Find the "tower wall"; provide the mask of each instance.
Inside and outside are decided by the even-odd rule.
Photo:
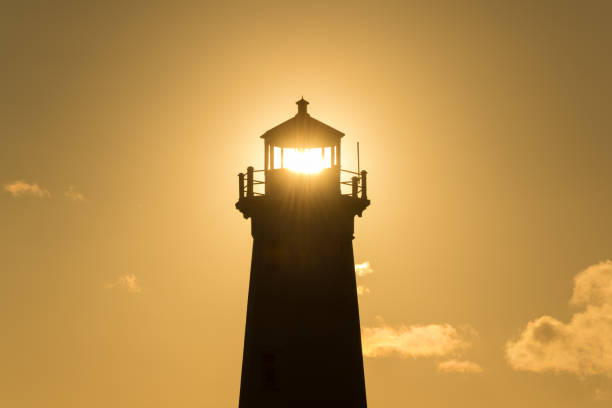
[[[325,194],[289,194],[275,197],[257,197],[242,204],[241,211],[252,219],[253,246],[239,408],[266,407],[366,407],[365,388],[356,284],[352,243],[355,214],[360,214],[367,205],[350,197]]]

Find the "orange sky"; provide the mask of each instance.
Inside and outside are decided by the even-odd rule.
[[[237,198],[236,174],[250,165],[263,168],[262,133],[295,114],[295,100],[306,97],[311,115],[343,132],[343,168],[356,168],[355,143],[360,142],[362,167],[368,170],[368,194],[373,204],[356,222],[355,259],[371,268],[358,276],[369,407],[607,407],[612,402],[612,266],[611,175],[612,32],[607,2],[481,2],[380,2],[373,4],[330,2],[232,2],[184,5],[125,2],[106,4],[4,2],[0,7],[0,252],[2,280],[0,287],[0,407],[237,407],[251,249],[250,225],[233,206]]]

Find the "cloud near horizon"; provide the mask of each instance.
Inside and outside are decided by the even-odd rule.
[[[529,322],[517,338],[506,343],[506,359],[514,370],[537,372],[566,372],[582,377],[598,375],[612,376],[612,261],[609,260],[589,267],[574,277],[573,294],[569,304],[584,309],[573,314],[569,322],[564,323],[548,315],[539,317]]]
[[[357,276],[362,277],[373,273],[374,271],[371,267],[369,260],[364,262],[359,264],[355,264],[355,271]]]
[[[43,198],[44,197],[50,197],[51,195],[49,191],[45,189],[40,187],[37,183],[29,183],[25,181],[21,180],[17,180],[12,183],[4,185],[4,190],[8,192],[15,198],[26,195]]]
[[[371,267],[369,260],[359,264],[355,264],[355,272],[357,277],[362,277],[371,274],[375,271]],[[371,292],[368,286],[362,285],[357,285],[357,292],[358,296],[362,296]]]
[[[141,293],[142,290],[138,283],[135,274],[128,274],[123,276],[118,277],[116,281],[112,283],[105,285],[105,289],[112,289],[117,288],[125,290],[132,293]]]
[[[466,330],[465,334],[449,324],[435,324],[391,327],[382,322],[379,327],[362,327],[362,344],[364,357],[383,357],[395,354],[404,357],[421,357],[444,356],[455,354],[471,346],[470,338],[478,334],[472,329]]]
[[[438,371],[445,373],[451,373],[474,374],[478,374],[483,372],[482,367],[478,364],[474,362],[467,360],[460,360],[453,359],[438,363]]]
[[[85,199],[84,195],[77,190],[76,186],[70,186],[64,193],[65,196],[70,199],[74,201],[85,201]]]

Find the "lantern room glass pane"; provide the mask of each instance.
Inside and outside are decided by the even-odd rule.
[[[337,166],[337,150],[336,146],[333,146],[333,152],[334,156],[333,160],[334,166]]]
[[[274,149],[274,159],[273,161],[274,167],[272,168],[277,169],[281,168],[281,148],[275,146]]]
[[[332,159],[331,156],[331,148],[314,148],[306,149],[284,148],[284,154],[283,167],[296,172],[305,173],[316,173],[325,168],[330,168]]]
[[[332,166],[332,148],[330,147],[325,147],[324,150],[323,164],[324,168],[331,168]]]

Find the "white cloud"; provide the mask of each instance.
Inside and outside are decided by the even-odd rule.
[[[128,274],[123,276],[118,277],[114,283],[110,283],[104,286],[107,289],[112,289],[117,288],[125,290],[132,293],[141,293],[142,290],[138,283],[135,274]]]
[[[355,271],[357,277],[362,277],[373,273],[375,271],[371,267],[370,263],[371,262],[367,261],[359,264],[355,264]],[[360,296],[370,293],[370,289],[364,285],[357,285],[357,294]]]
[[[85,199],[84,195],[77,190],[75,186],[70,186],[64,193],[65,196],[70,199],[76,201],[85,201]]]
[[[360,277],[371,274],[375,271],[372,269],[369,261],[364,262],[359,264],[355,264],[355,269],[356,275]]]
[[[509,341],[506,345],[506,358],[511,367],[516,370],[539,372],[566,372],[581,376],[606,375],[612,377],[612,261],[606,261],[592,266],[581,272],[574,279],[574,289],[570,303],[583,309],[573,314],[569,322],[564,323],[550,316],[541,316],[528,323],[517,339]]]
[[[458,329],[448,324],[434,324],[391,327],[385,324],[381,317],[377,317],[378,325],[373,327],[363,326],[361,330],[362,338],[362,352],[365,357],[384,357],[396,355],[402,357],[446,357],[459,354],[471,346],[471,340],[479,335],[473,328],[466,326]],[[450,360],[439,364],[438,370],[442,372],[455,372],[472,373],[481,372],[482,368],[478,364],[468,361]],[[355,271],[358,278],[374,273],[369,261],[359,264],[355,264]],[[371,292],[366,285],[357,285],[357,295],[362,296]]]
[[[470,346],[469,338],[476,335],[473,329],[461,332],[449,324],[438,324],[391,327],[382,323],[379,327],[362,327],[362,344],[364,357],[382,357],[395,354],[405,357],[418,357],[447,356],[458,352]]]
[[[45,189],[41,188],[37,183],[28,183],[22,180],[18,180],[12,183],[4,185],[4,190],[12,194],[12,196],[16,198],[25,195],[29,195],[42,198],[51,196],[50,192]]]
[[[438,363],[438,371],[445,373],[452,373],[475,374],[482,373],[483,371],[482,367],[478,364],[474,362],[466,360],[461,360],[463,361],[453,359]]]

